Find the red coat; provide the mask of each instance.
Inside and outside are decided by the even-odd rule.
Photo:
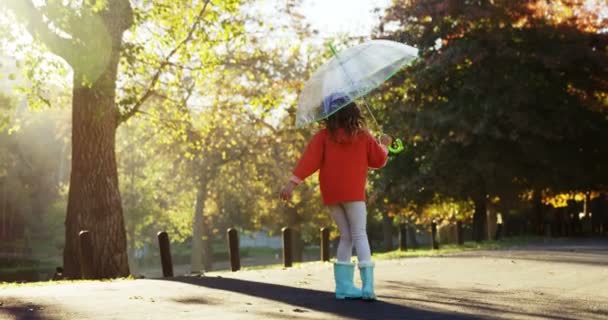
[[[386,164],[388,153],[386,147],[378,143],[368,131],[364,131],[353,137],[348,137],[343,131],[339,131],[335,140],[331,138],[327,129],[322,129],[312,138],[293,172],[293,180],[300,182],[319,170],[319,179],[323,203],[327,205],[353,201],[365,201],[365,190],[368,168],[381,168]]]

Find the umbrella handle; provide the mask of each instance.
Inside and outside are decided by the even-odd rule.
[[[391,153],[396,154],[401,153],[405,148],[401,139],[397,138],[393,143],[392,145],[388,146],[388,149]]]

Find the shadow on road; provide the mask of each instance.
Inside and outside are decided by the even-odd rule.
[[[54,320],[54,318],[47,317],[42,315],[41,312],[45,308],[41,306],[14,300],[1,300],[2,305],[0,305],[0,319],[25,320]]]
[[[456,307],[465,309],[477,314],[493,315],[492,318],[509,319],[532,318],[536,319],[543,318],[559,320],[573,320],[580,319],[593,320],[608,319],[608,308],[603,301],[585,301],[569,300],[543,293],[536,293],[474,289],[447,289],[442,287],[406,284],[400,281],[390,281],[384,287],[393,291],[406,292],[423,292],[423,297],[415,296],[383,296],[379,298],[402,300],[406,304],[430,304],[442,309]],[[537,306],[542,306],[542,311],[535,310]],[[589,304],[598,306],[592,309]],[[535,299],[533,295],[538,295],[539,299]],[[547,300],[553,303],[547,304]]]

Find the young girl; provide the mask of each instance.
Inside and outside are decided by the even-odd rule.
[[[384,135],[379,144],[364,127],[363,120],[359,110],[355,104],[351,103],[329,117],[325,123],[326,127],[314,135],[297,165],[290,180],[281,193],[281,199],[290,200],[294,188],[310,175],[319,170],[319,179],[323,203],[329,207],[331,214],[339,229],[340,239],[337,251],[337,260],[334,264],[334,273],[337,299],[358,298],[369,300],[375,300],[373,272],[374,264],[371,259],[371,254],[366,229],[366,221],[365,188],[368,168],[381,168],[386,164],[388,153],[387,147],[392,141],[391,137]],[[353,245],[356,250],[362,283],[362,289],[357,288],[353,283],[354,265],[351,261]],[[324,107],[329,110],[343,101],[344,97],[331,97],[324,102]]]

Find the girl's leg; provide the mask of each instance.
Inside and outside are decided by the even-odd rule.
[[[344,208],[340,205],[329,205],[331,215],[334,220],[337,224],[340,235],[339,244],[337,250],[337,260],[340,262],[346,262],[350,263],[352,254],[352,250],[353,244],[351,236],[351,231],[348,219],[347,219]]]
[[[366,207],[363,201],[343,203],[351,230],[351,234],[352,240],[357,252],[358,262],[362,284],[361,295],[364,300],[375,300],[376,296],[374,292],[374,264],[371,260],[371,254],[366,229]]]
[[[369,245],[366,229],[366,221],[367,215],[365,202],[361,201],[354,202],[348,202],[342,204],[344,208],[350,229],[352,242],[356,250],[357,256],[359,262],[366,262],[371,261],[371,251]]]
[[[355,299],[362,298],[362,290],[358,288],[354,285],[354,275],[355,265],[351,262],[352,250],[352,244],[350,227],[344,209],[341,205],[333,205],[335,206],[330,206],[331,214],[337,225],[340,233],[340,239],[337,251],[337,259],[338,261],[333,264],[334,268],[334,278],[336,287],[335,294],[337,299]]]

